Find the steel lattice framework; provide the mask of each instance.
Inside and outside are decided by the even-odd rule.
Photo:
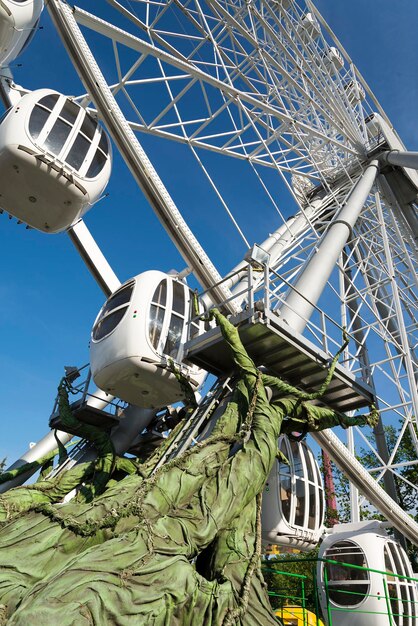
[[[330,62],[325,53],[330,48],[322,36],[313,38],[303,27],[303,11],[293,3],[261,2],[238,3],[228,2],[152,2],[120,3],[113,0],[109,3],[122,12],[137,29],[131,34],[76,8],[75,16],[78,22],[103,34],[112,41],[117,79],[111,86],[113,93],[123,95],[126,102],[124,111],[133,129],[184,142],[195,148],[203,148],[303,177],[308,185],[325,183],[360,164],[367,138],[365,123],[366,107],[352,104],[356,97],[356,75],[352,64],[345,72],[330,71]],[[139,52],[135,62],[126,64],[123,59],[123,47]],[[152,106],[146,94],[152,94]],[[135,12],[128,10],[127,6],[134,6]]]
[[[278,307],[314,254],[330,223],[336,219],[369,163],[371,155],[384,148],[385,140],[370,124],[375,111],[390,129],[390,123],[357,69],[313,4],[284,0],[187,1],[107,0],[114,12],[112,23],[77,7],[72,13],[92,51],[105,80],[131,130],[187,145],[218,199],[246,243],[253,243],[240,224],[238,203],[231,203],[222,192],[222,171],[216,169],[219,160],[211,160],[210,153],[239,160],[245,172],[249,170],[273,209],[272,218],[279,249],[274,258],[271,295],[272,307]],[[417,380],[417,300],[416,242],[409,212],[415,210],[412,198],[403,204],[394,190],[390,177],[380,172],[350,237],[333,271],[304,333],[331,355],[340,343],[342,325],[348,328],[351,340],[345,355],[345,365],[371,385],[385,425],[391,426],[397,434],[388,449],[381,423],[375,432],[376,438],[371,439],[358,430],[349,434],[350,449],[367,448],[373,457],[369,469],[377,481],[385,479],[386,490],[395,495],[390,473],[414,489],[404,470],[418,461],[398,459],[405,437],[418,452],[416,420],[418,413]],[[289,212],[280,209],[279,193],[291,195],[298,211],[289,221]],[[90,91],[79,98],[103,117],[103,111]]]

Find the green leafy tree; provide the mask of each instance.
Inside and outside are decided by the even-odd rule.
[[[418,484],[418,469],[416,452],[410,432],[406,431],[400,445],[396,451],[393,461],[394,465],[399,463],[410,464],[399,468],[394,476],[400,506],[418,522],[418,510],[415,486]],[[338,514],[340,522],[350,522],[350,504],[349,481],[339,469],[333,465],[333,472],[335,484],[335,490],[339,507]],[[376,458],[371,450],[362,448],[357,457],[364,467],[371,469],[376,465]],[[385,431],[389,454],[394,450],[397,442],[397,430],[393,425],[385,426]],[[383,516],[371,506],[363,506],[360,512],[361,520],[372,519],[386,520]],[[408,543],[408,553],[415,569],[418,565],[418,548]]]
[[[315,612],[317,608],[315,577],[316,561],[318,554],[318,549],[314,549],[307,557],[298,557],[293,554],[282,554],[263,560],[262,567],[263,576],[268,587],[271,605],[273,609],[277,610],[283,606],[290,605],[302,606],[304,604],[307,609]]]

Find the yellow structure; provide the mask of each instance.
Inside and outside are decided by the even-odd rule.
[[[277,556],[283,554],[300,554],[300,550],[296,548],[292,548],[289,546],[281,546],[274,544],[266,544],[264,550],[265,556]]]
[[[311,612],[299,606],[285,606],[282,608],[277,610],[275,614],[280,618],[284,626],[324,626],[324,623]]]

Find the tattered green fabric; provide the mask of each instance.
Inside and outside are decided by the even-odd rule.
[[[242,345],[237,330],[215,309],[212,314],[220,326],[239,372],[239,378],[231,401],[208,438],[150,475],[131,475],[110,487],[91,503],[43,504],[25,516],[6,525],[0,532],[2,567],[0,571],[0,603],[4,603],[4,623],[23,626],[34,623],[68,626],[99,625],[229,626],[236,624],[255,626],[280,623],[271,612],[260,569],[260,521],[261,493],[277,454],[277,440],[283,426],[293,430],[302,422],[317,430],[321,428],[321,410],[316,406],[313,412],[305,394],[273,377],[268,377],[268,385],[275,386],[275,400],[269,403],[264,385],[267,381],[258,371]],[[343,422],[347,416],[325,409],[323,427]]]
[[[32,484],[12,489],[0,496],[0,525],[25,512],[39,508],[42,504],[53,504],[61,502],[66,495],[77,488],[83,489],[82,484],[93,477],[95,469],[95,461],[78,464],[68,471],[60,473],[56,478],[40,480]],[[113,470],[128,475],[136,473],[141,466],[132,459],[121,457],[116,457],[113,464]],[[85,498],[78,498],[78,503]]]
[[[194,391],[190,383],[181,371],[181,370],[177,368],[173,360],[174,359],[168,359],[168,365],[170,370],[176,378],[179,384],[182,391],[185,404],[188,408],[188,412],[192,412],[196,407],[197,403]]]
[[[30,485],[15,488],[10,490],[4,494],[0,495],[0,522],[4,522],[12,518],[14,515],[21,514],[44,503],[52,503],[59,502],[70,492],[79,485],[84,480],[88,480],[93,471],[94,463],[76,465],[71,472],[64,472],[55,479],[51,480],[42,480]]]
[[[85,496],[86,500],[91,500],[97,495],[103,492],[112,472],[115,458],[115,452],[112,442],[108,433],[93,425],[82,423],[76,418],[72,412],[69,404],[68,395],[70,388],[66,378],[63,378],[58,388],[58,400],[59,413],[63,428],[69,432],[77,435],[90,441],[95,445],[97,452],[97,458],[95,462],[94,476],[85,490]]]
[[[53,460],[56,455],[57,450],[55,449],[40,459],[39,460],[26,463],[12,470],[7,471],[0,473],[0,484],[4,484],[28,472],[35,472],[41,469],[52,460]]]

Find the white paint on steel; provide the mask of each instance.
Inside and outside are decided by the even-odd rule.
[[[313,256],[308,262],[282,307],[280,309],[281,318],[298,332],[302,332],[328,280],[338,258],[346,242],[351,238],[352,230],[368,196],[371,190],[378,172],[378,161],[373,161],[367,168],[354,188],[343,208],[331,223]]]
[[[83,220],[80,220],[68,230],[68,234],[87,267],[106,296],[108,296],[119,288],[121,284],[119,280],[91,234]]]
[[[346,204],[330,225],[316,251],[295,286],[297,292],[292,290],[280,311],[284,319],[298,332],[302,332],[325,286],[339,256],[346,243],[350,238],[355,224],[374,183],[378,169],[378,161],[373,161],[366,170],[350,195]],[[387,494],[332,431],[328,429],[312,435],[322,448],[326,450],[337,465],[369,500],[392,522],[395,527],[414,543],[418,545],[418,524],[397,504]]]
[[[400,167],[413,169],[418,171],[418,152],[405,151],[397,150],[390,150],[382,153],[379,158],[381,159],[383,163],[388,163]]]
[[[230,292],[221,286],[212,287],[222,279],[215,267],[186,223],[121,111],[74,18],[72,8],[59,0],[51,0],[48,4],[48,9],[67,50],[84,83],[96,105],[114,141],[139,185],[188,266],[192,266],[196,277],[204,289],[210,289],[215,300],[222,301],[230,298]]]
[[[418,524],[412,517],[390,498],[386,492],[374,479],[370,474],[348,450],[344,443],[330,430],[328,429],[321,432],[313,433],[313,437],[322,448],[326,450],[332,459],[345,475],[357,486],[359,490],[392,524],[414,544],[418,546]]]
[[[10,470],[16,469],[28,463],[39,460],[53,451],[58,445],[53,431],[50,431],[47,435],[24,453],[21,457],[5,470],[6,472]],[[0,485],[0,494],[14,487],[21,485],[33,475],[37,472],[39,468],[36,468]],[[67,433],[62,431],[56,431],[56,435],[64,445],[72,439],[73,435]]]
[[[159,14],[153,19],[152,12],[159,10],[150,3],[137,3],[146,7],[151,20],[149,24],[136,22],[145,32],[149,28],[153,41],[166,48],[168,53],[82,11],[75,10],[75,19],[113,40],[138,51],[138,56],[147,55],[178,69],[178,77],[189,81],[182,93],[190,96],[195,85],[208,85],[223,93],[222,106],[211,108],[211,115],[201,121],[197,131],[193,130],[185,137],[183,133],[199,120],[200,111],[191,113],[191,119],[180,118],[176,129],[164,127],[164,114],[170,115],[177,103],[177,98],[162,111],[156,110],[153,124],[146,128],[139,118],[127,123],[131,128],[170,138],[270,167],[275,167],[279,172],[303,177],[301,203],[320,185],[335,197],[335,208],[341,207],[345,200],[345,189],[351,184],[353,171],[356,177],[367,153],[370,136],[364,120],[371,110],[366,108],[367,103],[357,103],[351,107],[344,85],[350,77],[364,85],[364,81],[343,50],[343,54],[350,68],[344,75],[334,70],[332,80],[326,69],[326,60],[317,56],[327,42],[321,35],[315,42],[316,53],[312,53],[312,43],[307,35],[300,37],[297,32],[297,24],[303,16],[302,9],[294,2],[287,2],[292,19],[283,16],[283,3],[263,3],[264,15],[258,15],[256,2],[250,2],[234,12],[232,2],[230,15],[210,14],[212,23],[222,25],[227,18],[231,35],[227,45],[235,46],[240,37],[245,37],[250,49],[253,30],[245,28],[248,15],[263,33],[276,42],[275,58],[263,56],[257,38],[253,38],[254,49],[248,56],[248,76],[264,67],[270,95],[268,104],[254,83],[246,94],[236,87],[241,81],[250,84],[245,68],[233,66],[224,82],[218,78],[224,67],[222,42],[203,30],[189,43],[193,51],[187,61],[174,51],[158,24]],[[334,448],[348,471],[350,467],[356,468],[348,475],[358,483],[358,469],[354,458],[334,435],[328,432],[321,434],[324,447],[331,453]],[[225,108],[232,111],[235,106],[244,120],[243,126],[221,134],[217,129],[220,112]],[[276,70],[281,61],[293,53],[301,56],[301,64],[294,64],[294,75],[286,75],[282,80]],[[199,47],[206,42],[213,47],[213,75],[209,66],[199,66]],[[312,232],[307,244],[295,252],[294,259],[302,265],[310,245],[317,245],[317,233]],[[408,247],[400,250],[396,234],[392,230],[391,253],[408,262]],[[281,88],[286,89],[287,82],[294,87],[296,105],[291,101],[285,106],[280,98]],[[258,132],[257,119],[275,121],[268,129],[268,143]],[[85,42],[69,36],[67,43],[73,56],[85,46]],[[378,258],[373,246],[380,246],[365,237],[364,244],[368,256],[363,261],[374,255]],[[382,492],[371,478],[374,489],[374,502],[384,502]],[[252,125],[254,131],[253,140],[246,143],[241,134]],[[391,520],[399,518],[399,511],[389,499],[384,507],[393,511]],[[178,6],[186,17],[188,9],[183,3],[167,1],[167,8]],[[400,407],[405,394],[403,384],[392,376],[400,396]],[[403,284],[401,297],[403,306],[409,297],[408,287]],[[314,13],[328,34],[333,34],[313,7]],[[358,260],[353,269],[360,272],[369,270]],[[199,28],[208,23],[199,12]],[[383,114],[370,90],[366,89],[369,97]],[[225,5],[211,0],[211,6],[224,9]],[[52,0],[51,7],[64,7],[60,1]],[[189,265],[199,269],[199,260],[194,259]],[[218,148],[222,134],[227,134],[227,140]],[[129,69],[123,87],[129,89]],[[112,86],[115,92],[122,88],[122,82]],[[301,70],[307,64],[310,68],[309,76]],[[416,527],[410,528],[410,535],[417,537]],[[407,518],[400,522],[401,527],[408,526]],[[378,228],[390,228],[384,223],[379,223]],[[374,219],[372,203],[368,208]],[[406,418],[409,406],[404,402]],[[200,12],[207,10],[197,3]],[[368,328],[372,333],[375,327],[371,324]],[[364,297],[372,297],[369,290]],[[293,137],[290,143],[285,136]],[[215,129],[209,127],[213,120]],[[384,206],[387,212],[390,202]]]

